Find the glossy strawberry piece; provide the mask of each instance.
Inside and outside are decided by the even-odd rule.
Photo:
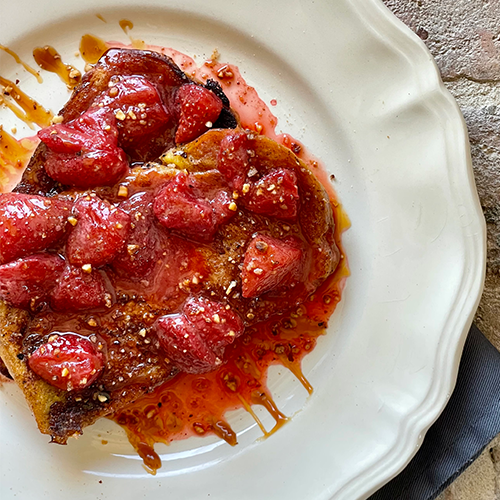
[[[176,314],[174,315],[164,316],[158,319],[155,324],[155,331],[162,347],[170,361],[182,371],[195,374],[204,373],[211,371],[221,364],[222,362],[208,346],[201,336],[194,325],[182,314]]]
[[[247,209],[259,214],[275,217],[279,219],[290,221],[296,220],[298,211],[299,195],[296,175],[294,171],[282,168],[277,168],[272,170],[255,183],[251,183],[249,192],[242,197],[244,205]]]
[[[158,193],[154,203],[154,212],[160,223],[165,227],[176,231],[198,241],[208,241],[212,239],[219,225],[228,220],[235,213],[229,208],[233,200],[226,191],[220,190],[210,199],[205,196],[193,175],[181,172]]]
[[[113,269],[120,275],[133,278],[141,278],[146,277],[162,253],[159,247],[160,238],[155,223],[155,216],[153,210],[153,205],[154,197],[152,193],[146,192],[139,192],[120,204],[120,209],[129,215],[131,221],[129,234],[124,246],[112,263]]]
[[[192,297],[185,303],[182,314],[169,315],[159,318],[155,324],[155,329],[161,345],[169,358],[179,369],[188,373],[204,373],[213,370],[222,363],[222,357],[226,346],[230,344],[243,333],[244,327],[240,318],[230,310],[225,309],[224,304],[201,297]]]
[[[88,196],[80,199],[75,203],[74,210],[77,222],[69,236],[66,248],[66,254],[70,263],[77,265],[91,264],[93,266],[98,267],[111,262],[124,246],[130,230],[130,216],[120,209],[113,206],[108,202],[97,197]]]
[[[45,253],[42,253],[22,258],[4,265],[0,265],[0,297],[7,302],[16,307],[35,309],[36,305],[46,300],[50,292],[56,285],[57,281],[62,273],[65,265],[64,260],[57,255]]]
[[[80,390],[90,386],[99,376],[104,367],[104,356],[88,339],[72,333],[54,334],[50,336],[47,343],[43,344],[34,351],[28,361],[30,368],[38,375],[51,385],[65,391]]]
[[[85,188],[106,185],[111,185],[119,181],[128,172],[128,163],[124,151],[117,146],[118,136],[115,117],[111,111],[95,106],[80,117],[66,124],[56,124],[39,131],[38,136],[48,147],[45,164],[45,170],[50,177],[64,185],[75,186]]]
[[[197,331],[210,349],[214,350],[219,356],[222,356],[224,347],[230,344],[244,332],[244,326],[239,316],[231,310],[226,308],[224,304],[201,297],[191,297],[185,304],[183,308],[183,312],[188,319],[195,327]]]
[[[244,132],[233,134],[229,134],[222,139],[218,156],[218,169],[224,176],[226,180],[233,189],[237,190],[241,190],[244,184],[247,175],[248,167],[250,143],[247,136]]]
[[[64,312],[86,310],[101,307],[112,305],[112,297],[104,277],[104,272],[94,270],[87,272],[80,267],[68,265],[65,269],[51,295],[51,305],[54,310]]]
[[[117,126],[119,133],[119,142],[121,146],[125,147],[138,138],[152,133],[165,126],[171,119],[166,108],[163,103],[155,85],[143,77],[138,76],[124,77],[113,85],[96,101],[112,111],[117,119]]]
[[[286,285],[292,285],[300,279],[303,266],[303,253],[300,242],[294,238],[290,238],[284,241],[262,234],[257,234],[250,242],[245,254],[241,276],[242,280],[242,295],[246,298],[252,298]]]
[[[67,219],[70,214],[71,204],[65,201],[33,195],[14,193],[0,194],[0,264],[46,249],[64,236],[68,226]]]
[[[176,103],[179,110],[179,122],[174,141],[178,144],[192,141],[208,130],[220,115],[223,106],[221,99],[209,90],[199,85],[193,84],[184,84],[178,89],[176,97]]]

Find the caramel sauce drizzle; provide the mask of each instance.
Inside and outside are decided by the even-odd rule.
[[[70,90],[76,87],[81,81],[81,72],[73,66],[69,64],[65,64],[62,60],[60,55],[52,46],[45,46],[43,47],[38,47],[33,50],[33,56],[38,65],[44,70],[57,74]]]
[[[86,34],[82,36],[79,47],[79,51],[83,60],[88,64],[96,64],[102,55],[108,50],[109,46],[106,42],[99,38],[91,34]]]
[[[3,88],[3,92],[0,96],[0,103],[12,111],[17,117],[28,125],[32,130],[34,128],[33,124],[43,127],[49,126],[54,115],[52,112],[44,108],[20,89],[14,82],[0,76],[0,84]]]
[[[140,49],[142,50],[146,48],[146,44],[144,40],[133,38],[129,32],[129,31],[133,29],[134,25],[131,21],[126,19],[123,19],[119,21],[119,23],[120,27],[129,38],[131,43],[132,48]]]
[[[43,80],[39,72],[38,72],[33,68],[23,61],[20,58],[16,53],[7,47],[4,46],[0,44],[0,50],[2,50],[8,54],[13,57],[16,62],[17,63],[23,66],[26,71],[33,75],[37,79],[38,83],[43,83]]]
[[[104,17],[100,14],[96,14],[96,17],[102,21],[102,22],[107,23],[107,22]]]

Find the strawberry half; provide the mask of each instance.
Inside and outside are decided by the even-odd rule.
[[[179,110],[179,122],[174,141],[178,144],[188,142],[193,140],[208,130],[220,115],[223,105],[221,99],[208,89],[193,83],[183,85],[177,90],[176,100],[176,104]]]
[[[56,285],[59,278],[62,273],[65,266],[64,260],[57,255],[42,253],[19,259],[15,261],[0,266],[0,297],[7,302],[16,307],[35,309],[37,304],[44,301],[48,298],[50,292]]]
[[[79,311],[110,306],[112,302],[112,298],[105,280],[103,271],[94,271],[86,272],[80,267],[68,265],[63,272],[56,286],[51,293],[51,305],[54,310],[63,312],[74,311]]]
[[[230,310],[227,310],[224,304],[200,297],[192,297],[185,303],[182,313],[160,317],[155,324],[155,331],[162,347],[172,363],[184,372],[197,374],[211,371],[218,367],[223,361],[224,348],[244,332],[244,327],[240,318]]]
[[[243,131],[239,133],[226,135],[221,141],[220,148],[218,155],[218,169],[224,176],[226,180],[233,189],[241,190],[244,184],[248,170],[249,152],[250,143],[247,136]]]
[[[67,218],[71,214],[70,210],[71,204],[65,201],[40,196],[15,193],[0,194],[0,264],[46,249],[63,237],[68,227]]]
[[[176,231],[197,241],[208,241],[212,239],[219,225],[230,219],[236,213],[229,208],[232,200],[228,192],[221,189],[214,193],[205,193],[203,188],[192,174],[187,174],[183,172],[179,172],[174,179],[167,184],[159,193],[154,202],[154,212],[160,223],[165,227]]]
[[[126,148],[135,140],[145,135],[151,134],[165,126],[172,119],[163,103],[155,85],[142,76],[128,76],[113,84],[95,101],[111,110],[117,119],[116,123],[119,133],[119,142],[121,146]]]
[[[296,220],[298,211],[299,196],[296,173],[293,170],[281,168],[272,169],[272,170],[255,183],[251,183],[249,192],[242,197],[243,202],[245,207],[255,213],[275,217],[279,219],[290,221]]]
[[[184,314],[195,327],[202,338],[212,350],[222,356],[223,352],[223,348],[230,344],[243,333],[244,327],[240,317],[232,311],[227,309],[224,304],[201,297],[191,297],[185,304],[183,308]]]
[[[194,325],[183,314],[176,314],[174,315],[164,316],[158,319],[155,324],[155,330],[161,346],[165,352],[170,361],[182,371],[189,373],[196,374],[205,373],[211,371],[221,364],[222,360],[209,348]]]
[[[133,278],[143,278],[148,275],[155,263],[161,257],[162,249],[158,247],[160,240],[158,230],[155,226],[155,216],[153,210],[153,203],[154,197],[152,193],[146,192],[141,192],[134,195],[120,204],[120,209],[129,215],[132,222],[129,234],[124,246],[112,263],[113,269],[120,275]]]
[[[111,111],[104,108],[92,107],[78,118],[66,124],[56,124],[39,131],[38,136],[48,147],[45,164],[45,170],[51,178],[65,185],[85,188],[106,185],[111,185],[119,181],[128,172],[128,163],[124,151],[117,146],[118,136],[115,117]]]
[[[90,264],[97,267],[110,263],[124,246],[130,230],[130,216],[120,209],[113,206],[108,202],[94,196],[81,198],[75,203],[74,210],[77,222],[69,236],[66,248],[66,254],[70,263],[77,265]]]
[[[245,254],[241,276],[242,282],[242,295],[246,298],[253,298],[286,285],[292,285],[299,281],[303,266],[303,254],[300,241],[295,238],[290,238],[284,241],[262,234],[258,234],[250,242]]]
[[[97,379],[104,367],[104,356],[88,339],[72,333],[52,334],[47,342],[39,347],[31,355],[28,362],[31,369],[38,375],[51,385],[66,391],[83,389],[89,386]]]

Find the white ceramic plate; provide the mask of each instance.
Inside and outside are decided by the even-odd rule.
[[[1,498],[51,499],[116,498],[235,499],[364,499],[403,467],[416,451],[428,426],[436,419],[452,391],[463,343],[481,292],[485,259],[485,228],[473,181],[465,127],[457,106],[442,85],[432,59],[420,41],[404,27],[377,0],[287,1],[161,0],[132,1],[0,0],[0,41],[30,61],[33,47],[47,43],[57,47],[65,60],[83,66],[74,56],[81,35],[89,31],[105,39],[128,41],[117,22],[125,17],[135,22],[134,36],[198,56],[199,62],[217,47],[224,61],[236,63],[265,100],[277,99],[278,128],[303,141],[336,176],[335,186],[353,223],[344,240],[352,274],[329,331],[303,366],[316,391],[308,401],[301,386],[284,372],[272,378],[271,389],[284,413],[296,415],[290,424],[266,441],[257,441],[259,433],[245,414],[231,415],[231,423],[238,429],[240,445],[236,449],[214,439],[193,439],[158,449],[165,464],[156,477],[147,476],[120,428],[103,420],[65,448],[47,444],[47,437],[39,435],[18,390],[8,385],[0,390]],[[69,98],[56,76],[45,73],[42,87],[6,54],[0,54],[0,73],[7,78],[19,78],[23,89],[54,110]],[[8,126],[14,123],[7,111],[0,109],[0,122]]]

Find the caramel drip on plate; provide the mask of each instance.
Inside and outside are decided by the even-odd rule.
[[[128,35],[128,31],[132,29],[133,29],[134,25],[133,24],[130,20],[124,19],[119,21],[119,24],[122,30]]]
[[[260,405],[264,406],[274,419],[276,423],[270,431],[266,431],[265,436],[267,438],[273,434],[287,423],[290,419],[281,412],[274,401],[266,392],[254,391],[251,396],[251,401],[253,404]]]
[[[209,420],[211,428],[214,434],[225,441],[230,445],[233,446],[237,445],[237,436],[235,432],[225,420],[213,418]]]
[[[107,22],[104,17],[100,14],[96,14],[96,17],[102,21],[102,22],[107,23]]]
[[[313,388],[312,386],[304,375],[302,369],[300,365],[296,363],[291,363],[286,356],[280,354],[280,360],[283,365],[293,373],[293,374],[299,381],[307,391],[310,396],[313,392]]]
[[[73,66],[69,64],[65,64],[62,60],[60,55],[52,46],[36,47],[33,52],[33,56],[38,65],[45,70],[57,74],[63,82],[67,85],[69,89],[72,89],[81,82],[81,72]]]
[[[0,103],[11,110],[18,118],[26,123],[30,128],[34,129],[33,124],[43,127],[49,126],[54,115],[52,112],[44,108],[20,89],[14,82],[0,76],[0,84],[3,88],[3,92],[0,95]]]
[[[16,62],[17,63],[23,66],[26,71],[33,75],[37,79],[38,83],[43,83],[43,80],[40,74],[36,70],[20,59],[20,57],[13,51],[7,47],[4,46],[0,44],[0,50],[2,50],[8,54],[13,57]]]
[[[138,49],[147,49],[146,44],[144,40],[134,38],[130,35],[129,31],[133,29],[134,25],[131,21],[126,19],[119,20],[119,24],[121,28],[124,32],[129,37],[131,44],[132,47]]]
[[[96,64],[102,55],[107,51],[109,47],[107,43],[103,40],[93,35],[89,34],[86,34],[82,36],[80,43],[79,51],[83,60],[89,64]]]

